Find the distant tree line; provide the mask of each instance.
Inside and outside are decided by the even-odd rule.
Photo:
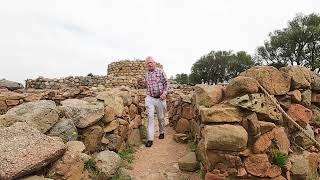
[[[270,65],[278,68],[289,65],[301,65],[307,67],[316,72],[320,73],[320,15],[313,13],[309,15],[298,14],[290,21],[288,23],[288,27],[269,33],[269,39],[264,42],[263,46],[258,47],[254,57],[252,57],[244,51],[237,52],[229,51],[212,51],[204,55],[194,63],[191,69],[191,74],[177,74],[174,79],[181,84],[199,84],[203,82],[221,83],[226,82],[235,77],[247,69],[255,65]]]

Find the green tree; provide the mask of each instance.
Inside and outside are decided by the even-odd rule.
[[[189,78],[189,79],[192,84],[198,84],[202,82],[202,80],[205,82],[209,82],[211,81],[216,84],[228,81],[236,76],[243,71],[251,67],[255,64],[250,55],[243,51],[235,53],[231,51],[211,51],[211,52],[203,56],[193,64]]]
[[[269,34],[270,39],[265,41],[263,46],[257,47],[256,59],[269,65],[274,65],[272,66],[279,67],[289,65],[301,65],[310,68],[319,72],[320,64],[320,16],[316,14],[312,14],[308,15],[298,14],[294,19],[288,22],[288,27],[278,30],[273,31],[275,32]]]
[[[188,74],[182,73],[181,74],[177,74],[175,80],[177,83],[182,84],[188,84],[189,82],[189,78]]]

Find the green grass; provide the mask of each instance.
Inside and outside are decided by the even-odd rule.
[[[197,145],[193,142],[189,144],[190,150],[193,152],[195,152],[197,148]]]
[[[273,164],[277,165],[282,168],[285,168],[287,164],[288,160],[288,155],[285,155],[287,154],[281,152],[278,150],[273,150],[271,151],[273,162]]]
[[[92,176],[93,174],[93,178],[99,179],[98,178],[102,175],[101,173],[96,166],[96,161],[95,163],[94,159],[90,159],[89,161],[85,162],[85,169],[87,169]]]
[[[201,163],[200,165],[200,169],[196,171],[196,172],[201,179],[205,179],[205,175],[206,173]]]
[[[133,147],[129,146],[127,146],[124,150],[118,153],[122,160],[128,162],[128,163],[132,163],[134,159],[134,155],[135,151]]]

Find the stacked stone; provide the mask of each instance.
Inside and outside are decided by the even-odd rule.
[[[279,70],[273,67],[263,66],[258,67],[254,67],[242,73],[225,87],[221,86],[216,86],[198,85],[195,89],[194,107],[199,110],[200,114],[199,119],[196,117],[194,122],[201,121],[201,139],[198,143],[197,151],[197,158],[201,163],[207,172],[206,179],[237,179],[241,178],[248,179],[310,179],[319,177],[318,166],[320,162],[320,157],[319,150],[313,145],[311,141],[289,122],[284,117],[267,96],[260,90],[259,85],[265,88],[271,95],[291,117],[314,138],[319,140],[319,103],[320,77],[306,68],[297,66],[286,67]]]
[[[5,114],[8,110],[9,109],[22,103],[23,103],[26,97],[23,94],[10,91],[6,89],[0,89],[0,115]]]
[[[140,84],[139,86],[139,81],[144,78],[146,72],[145,61],[141,60],[136,60],[132,61],[128,60],[124,60],[122,61],[114,62],[108,65],[108,71],[107,69],[108,74],[106,82],[106,87],[126,86],[138,88],[143,88]],[[157,67],[162,68],[162,67],[163,66],[158,63],[157,62]]]
[[[39,100],[24,103],[11,109],[5,114],[0,116],[0,152],[2,152],[0,158],[0,179],[15,179],[35,174],[56,179],[89,179],[94,178],[109,179],[114,176],[120,165],[121,161],[120,157],[115,153],[124,149],[127,144],[132,145],[141,145],[140,131],[143,130],[142,126],[142,122],[145,117],[144,108],[139,99],[140,95],[138,91],[133,90],[126,88],[122,88],[100,92],[94,97],[85,97],[81,99],[67,99],[62,101],[58,107],[56,103],[50,100]],[[38,170],[44,169],[49,170],[44,172],[45,174],[39,174]],[[84,166],[84,164],[90,164],[91,166]],[[95,170],[90,169],[94,165]],[[95,173],[99,172],[99,178]]]
[[[60,104],[63,100],[74,98],[80,99],[81,98],[87,97],[94,96],[97,94],[96,93],[87,87],[80,87],[78,88],[70,88],[55,90],[49,90],[47,89],[43,90],[35,89],[19,90],[11,91],[7,89],[0,89],[0,115],[4,114],[10,109],[23,103],[30,102],[32,102],[42,100],[51,100],[55,102],[56,104]]]
[[[94,75],[90,76],[70,76],[65,78],[53,79],[46,78],[40,77],[34,80],[30,79],[26,80],[26,88],[43,89],[61,89],[73,87],[73,88],[82,86],[93,87],[104,86],[106,82],[106,76],[97,76]]]
[[[186,143],[193,139],[196,139],[200,137],[200,121],[197,121],[196,117],[198,116],[198,112],[193,101],[194,98],[192,97],[193,91],[186,92],[181,90],[175,90],[174,92],[169,94],[167,103],[168,105],[168,114],[169,122],[170,126],[178,133],[175,136],[175,140],[178,142],[182,143]]]

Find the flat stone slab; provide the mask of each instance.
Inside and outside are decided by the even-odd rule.
[[[18,122],[7,128],[0,128],[0,180],[7,180],[22,177],[36,171],[59,158],[65,153],[66,147],[63,142],[58,139],[47,136],[43,134],[38,130],[31,127],[27,124],[23,122]]]

